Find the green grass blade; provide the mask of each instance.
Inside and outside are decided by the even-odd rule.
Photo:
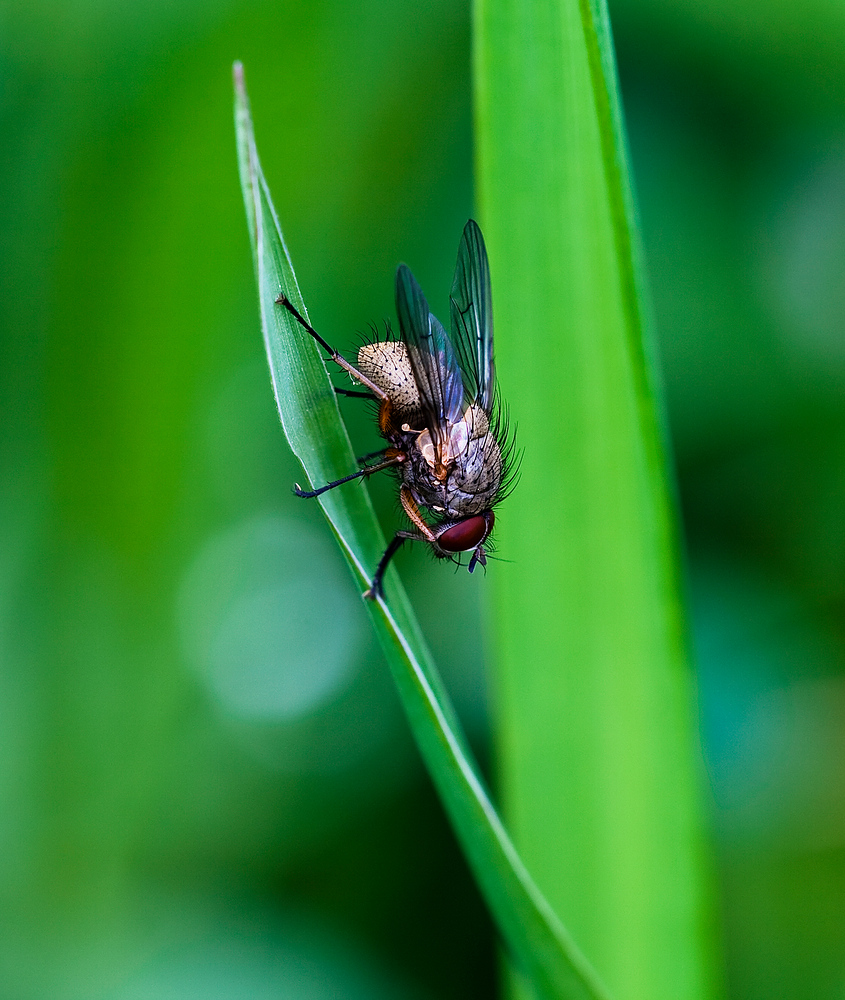
[[[475,66],[478,186],[493,274],[498,368],[524,448],[521,481],[497,523],[501,551],[511,562],[496,567],[494,624],[499,652],[499,753],[506,809],[518,847],[541,888],[619,999],[691,1000],[709,995],[709,958],[703,933],[705,889],[691,719],[691,691],[677,569],[675,525],[642,303],[637,241],[608,19],[602,0],[476,0]]]
[[[606,995],[595,976],[531,880],[506,833],[479,778],[452,709],[395,572],[386,577],[387,602],[366,602],[398,688],[417,743],[482,891],[511,951],[541,996],[553,1000],[596,1000]],[[239,163],[258,284],[261,318],[275,393],[284,430],[312,485],[344,476],[356,463],[318,347],[274,301],[282,289],[303,314],[307,315],[258,159],[241,65],[234,65],[236,123]],[[385,544],[365,489],[355,488],[330,491],[319,500],[360,585],[367,585]]]

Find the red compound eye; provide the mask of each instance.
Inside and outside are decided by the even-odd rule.
[[[440,548],[448,552],[459,552],[472,550],[486,538],[493,526],[493,515],[491,511],[486,514],[474,516],[461,521],[447,529],[438,537],[437,542]]]

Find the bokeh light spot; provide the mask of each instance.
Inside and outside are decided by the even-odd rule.
[[[351,677],[363,638],[363,613],[353,587],[332,545],[320,532],[299,521],[270,516],[254,517],[209,540],[186,575],[181,594],[180,613],[186,652],[205,683],[227,713],[240,718],[291,720],[315,710],[338,694]]]

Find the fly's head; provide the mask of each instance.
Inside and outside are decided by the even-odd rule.
[[[484,544],[488,539],[493,529],[495,518],[492,509],[479,514],[454,521],[447,521],[434,529],[436,554],[442,558],[454,558],[465,552],[472,552],[468,568],[471,574],[477,564],[486,567],[486,555]]]

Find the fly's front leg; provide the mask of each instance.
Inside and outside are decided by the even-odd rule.
[[[398,530],[381,559],[376,569],[371,587],[364,594],[365,598],[374,599],[382,595],[382,582],[384,573],[391,559],[406,540],[416,540],[436,544],[436,537],[422,516],[410,490],[405,483],[400,488],[400,501],[407,515],[418,530],[414,532]]]
[[[425,537],[418,533],[399,530],[388,546],[378,564],[370,588],[364,592],[363,597],[367,599],[375,600],[383,596],[383,576],[391,559],[402,546],[406,540],[412,540],[427,541]]]
[[[424,540],[432,544],[436,544],[436,537],[427,523],[422,516],[416,502],[410,489],[405,483],[400,488],[400,501],[405,512],[409,518],[418,530],[419,536]]]

